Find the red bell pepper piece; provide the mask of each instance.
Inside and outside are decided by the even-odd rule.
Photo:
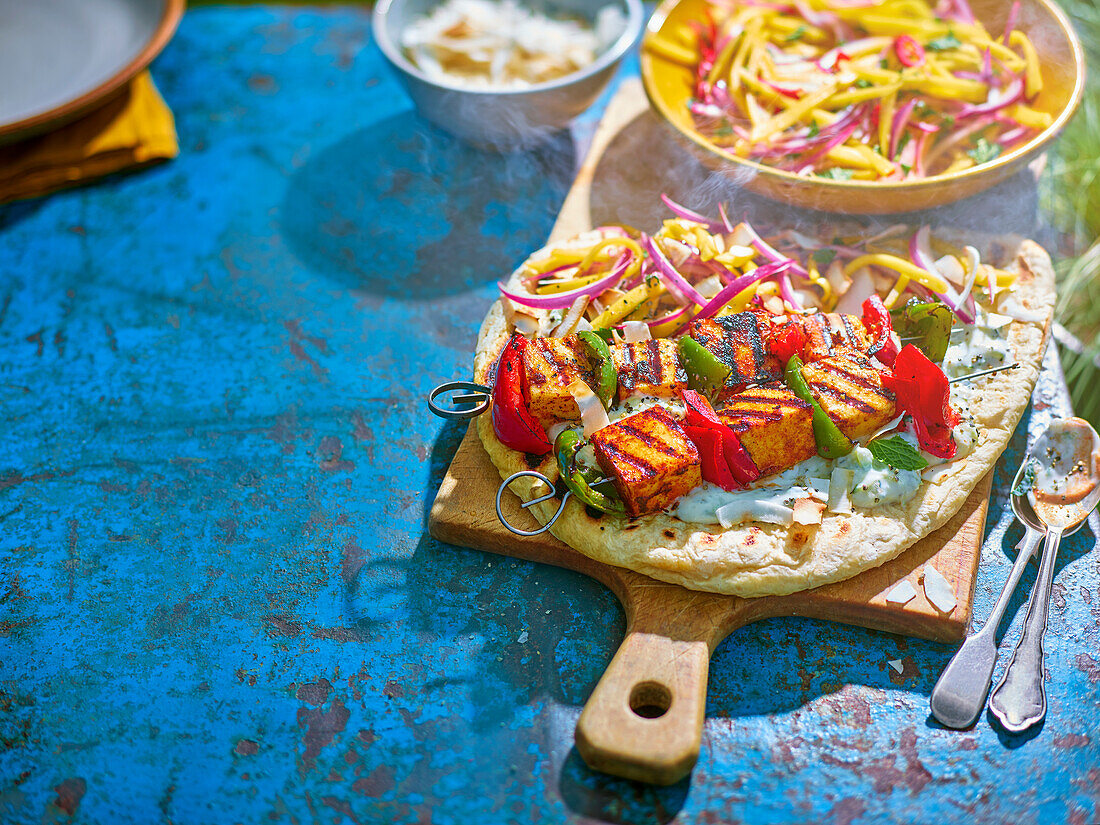
[[[725,459],[722,443],[722,436],[718,430],[706,427],[684,424],[684,430],[695,445],[699,453],[702,465],[702,475],[704,480],[712,482],[726,490],[734,490],[738,485]]]
[[[952,435],[952,427],[959,423],[960,417],[950,406],[950,385],[942,370],[913,345],[907,345],[902,348],[894,362],[894,375],[883,382],[896,394],[897,406],[912,417],[918,441],[924,451],[942,458],[953,458],[958,450]]]
[[[802,355],[807,339],[806,332],[799,321],[790,321],[777,332],[772,335],[769,341],[769,348],[772,354],[777,356],[784,365],[793,355]]]
[[[873,294],[862,303],[862,318],[864,325],[874,340],[867,354],[877,357],[885,366],[892,366],[898,354],[898,349],[894,339],[891,319],[889,313],[881,299],[877,294]]]
[[[742,445],[738,436],[730,427],[719,419],[707,399],[697,392],[685,389],[682,393],[686,408],[685,431],[696,445],[702,459],[702,477],[728,490],[746,485],[760,477],[760,471]]]
[[[550,452],[552,447],[544,427],[529,411],[526,404],[527,390],[523,356],[528,340],[519,334],[514,334],[503,350],[499,360],[494,388],[491,420],[496,437],[508,448],[535,455],[544,455]]]
[[[908,35],[900,35],[895,39],[894,46],[894,51],[902,65],[909,67],[919,66],[923,64],[926,56],[924,48],[919,41]]]

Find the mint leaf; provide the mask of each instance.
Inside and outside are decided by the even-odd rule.
[[[1001,145],[988,141],[984,136],[978,138],[974,144],[974,148],[967,151],[967,155],[971,157],[977,164],[987,163],[1000,155],[1001,151]]]
[[[820,128],[816,121],[811,123],[807,137],[812,138],[817,136],[820,132]]]
[[[874,457],[885,464],[900,470],[922,470],[928,466],[928,462],[924,459],[913,445],[896,434],[889,438],[878,438],[870,442],[867,447]]]
[[[933,51],[942,51],[959,48],[962,44],[955,35],[952,30],[947,33],[947,34],[932,40],[927,43],[926,48]]]
[[[833,167],[817,174],[818,177],[836,180],[850,180],[853,176],[855,170],[839,167]]]
[[[816,262],[819,267],[823,267],[827,266],[833,261],[837,254],[836,250],[829,248],[823,248],[814,251],[810,257]]]
[[[859,89],[864,89],[869,88],[873,85],[871,81],[865,78],[860,78],[855,81],[854,86]]]

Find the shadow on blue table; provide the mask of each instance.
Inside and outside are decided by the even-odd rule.
[[[571,135],[563,130],[530,151],[500,154],[476,149],[435,128],[411,113],[404,113],[354,133],[305,163],[291,178],[279,218],[291,249],[311,270],[327,275],[353,289],[402,300],[424,301],[473,289],[505,277],[524,257],[544,243],[575,173],[576,151]]]

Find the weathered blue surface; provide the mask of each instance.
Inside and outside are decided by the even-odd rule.
[[[425,534],[426,510],[461,432],[426,415],[422,399],[430,386],[468,374],[474,335],[498,277],[544,240],[571,180],[577,151],[568,136],[539,152],[503,159],[464,148],[418,120],[371,44],[362,12],[232,8],[193,9],[154,69],[178,120],[183,155],[169,165],[37,202],[0,208],[0,388],[6,425],[0,444],[0,816],[3,822],[616,822],[1100,822],[1100,591],[1089,529],[1063,544],[1048,640],[1050,715],[1044,727],[1024,737],[1003,736],[985,718],[967,733],[942,730],[927,717],[928,693],[954,647],[818,622],[776,619],[745,629],[719,647],[713,662],[703,753],[691,780],[661,790],[591,773],[571,747],[575,717],[620,640],[623,615],[609,592],[578,575],[439,544]],[[987,614],[1021,533],[1004,510],[1007,478],[1025,443],[1022,428],[1000,469],[975,614]],[[1007,642],[1018,636],[1022,593],[1014,604]]]

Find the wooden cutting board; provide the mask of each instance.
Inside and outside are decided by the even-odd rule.
[[[577,749],[591,768],[646,782],[669,785],[687,775],[697,758],[701,741],[710,654],[733,630],[760,619],[778,616],[806,616],[942,641],[962,639],[968,625],[992,478],[991,471],[977,486],[958,513],[945,525],[892,561],[846,581],[795,594],[748,599],[696,592],[589,559],[548,534],[524,539],[511,533],[496,519],[495,496],[501,480],[471,425],[449,467],[429,516],[429,531],[440,541],[577,570],[607,585],[623,604],[628,625],[624,640],[585,706],[576,728]],[[591,227],[592,206],[607,196],[593,189],[596,169],[623,187],[607,164],[608,150],[622,134],[635,141],[648,111],[639,83],[625,83],[610,104],[589,153],[566,200],[551,238],[567,237]],[[931,564],[954,586],[957,605],[948,615],[938,612],[925,597],[921,577],[924,565]],[[534,530],[538,525],[510,493],[502,498],[502,508],[512,524]],[[905,605],[886,602],[886,595],[904,579],[911,583],[918,594]]]

